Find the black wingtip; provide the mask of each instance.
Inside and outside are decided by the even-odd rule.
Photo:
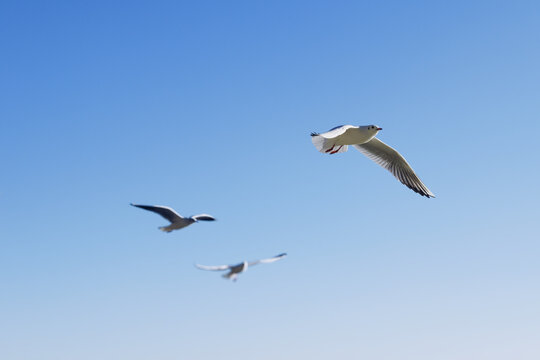
[[[316,136],[320,135],[318,134],[320,133],[313,132],[312,131],[310,135],[313,137]]]

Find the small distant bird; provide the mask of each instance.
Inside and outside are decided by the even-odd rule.
[[[202,214],[189,217],[185,218],[175,212],[172,208],[164,206],[140,205],[131,203],[130,205],[147,210],[154,212],[160,215],[171,222],[171,224],[167,226],[159,227],[159,229],[165,232],[169,232],[186,227],[196,222],[201,221],[215,221],[215,218],[207,214]]]
[[[203,265],[195,264],[196,267],[203,270],[214,271],[223,271],[228,270],[230,271],[222,275],[224,278],[229,279],[236,281],[239,274],[247,271],[248,267],[256,265],[262,263],[271,263],[279,260],[283,258],[288,254],[282,253],[271,258],[259,260],[251,262],[244,261],[244,262],[234,265],[207,266]]]
[[[415,192],[423,196],[429,197],[435,197],[433,193],[423,184],[406,160],[398,152],[375,137],[382,128],[375,125],[359,126],[343,125],[334,128],[322,134],[316,133],[311,133],[312,141],[317,150],[322,153],[333,154],[346,152],[348,149],[348,145],[351,145],[375,162],[392,173],[400,182]]]

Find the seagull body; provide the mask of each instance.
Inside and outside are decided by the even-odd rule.
[[[322,153],[333,154],[347,152],[349,144],[351,145],[375,162],[392,173],[399,181],[409,188],[422,196],[431,197],[435,197],[433,193],[425,186],[415,173],[404,157],[400,155],[397,151],[375,137],[382,128],[375,125],[359,126],[343,125],[334,128],[324,133],[311,133],[313,145]]]
[[[177,213],[173,209],[169,207],[156,205],[157,206],[149,205],[140,205],[131,203],[130,205],[150,211],[154,212],[160,215],[171,222],[171,224],[167,226],[159,227],[159,229],[165,232],[170,232],[174,230],[181,229],[201,220],[204,221],[213,221],[216,219],[211,216],[206,214],[202,214],[189,217],[183,217]]]
[[[238,275],[246,271],[247,271],[248,267],[256,265],[262,263],[271,263],[279,260],[283,258],[288,254],[282,253],[271,258],[258,260],[251,262],[246,261],[233,265],[227,265],[209,266],[197,264],[195,266],[200,269],[210,271],[224,271],[228,270],[228,272],[222,275],[222,277],[236,281],[238,277]]]

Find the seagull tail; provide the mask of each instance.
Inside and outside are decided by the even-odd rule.
[[[325,145],[326,139],[318,134],[314,133],[312,133],[311,136],[311,141],[318,151],[324,153],[326,149],[325,150]]]
[[[348,149],[348,145],[339,146],[335,144],[335,142],[330,139],[327,139],[319,134],[313,133],[311,137],[312,142],[318,151],[322,153],[333,154],[346,152]]]
[[[236,281],[237,279],[238,274],[233,273],[229,272],[226,273],[221,276],[226,279],[230,279],[231,280]]]
[[[159,227],[158,229],[165,232],[169,233],[173,230],[171,229],[167,226],[161,226],[163,227]]]

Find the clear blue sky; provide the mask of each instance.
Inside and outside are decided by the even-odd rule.
[[[372,1],[234,1],[166,2],[112,1],[70,2],[3,1],[0,6],[0,219],[0,358],[8,360],[207,359],[409,359],[413,360],[539,359],[540,322],[540,238],[538,229],[540,190],[540,4],[536,1]],[[332,157],[318,153],[310,142],[310,131],[324,131],[339,124],[376,124],[384,128],[378,138],[400,150],[437,198],[427,199],[415,194],[354,149]],[[156,215],[129,206],[129,202],[170,205],[185,216],[205,212],[218,217],[216,223],[201,223],[167,235],[156,228],[167,223]],[[194,268],[193,263],[224,264],[270,256],[288,251],[286,260],[250,269],[236,284]]]

